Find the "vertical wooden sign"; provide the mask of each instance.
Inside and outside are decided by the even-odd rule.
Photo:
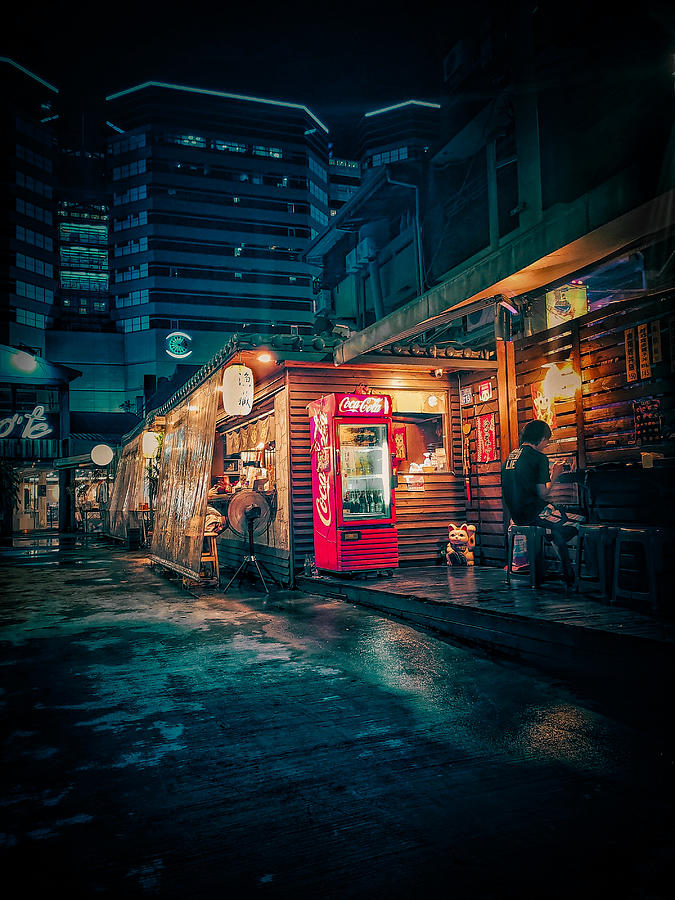
[[[669,339],[670,361],[670,368],[671,372],[675,372],[675,317],[670,317],[669,322]]]
[[[647,323],[643,323],[638,326],[638,349],[639,369],[640,379],[651,378],[651,370],[649,348],[649,327]]]
[[[630,383],[638,380],[638,374],[636,352],[636,335],[634,327],[625,330],[625,348],[627,381]]]
[[[661,339],[660,320],[651,321],[650,329],[651,337],[651,359],[654,364],[662,362],[662,350]]]

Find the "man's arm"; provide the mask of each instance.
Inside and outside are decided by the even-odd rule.
[[[556,461],[551,469],[550,480],[545,483],[541,483],[536,485],[538,496],[543,500],[548,500],[551,488],[559,476],[563,471],[564,467],[562,463],[558,461]]]

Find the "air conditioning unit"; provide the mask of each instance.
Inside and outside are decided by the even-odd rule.
[[[376,258],[376,247],[372,238],[365,238],[360,241],[356,248],[356,261],[359,266],[364,266]]]
[[[352,274],[356,273],[359,269],[359,265],[357,261],[357,253],[356,248],[347,254],[345,262],[346,274]]]
[[[331,311],[331,292],[328,290],[320,290],[316,296],[315,303],[315,312],[318,314]]]

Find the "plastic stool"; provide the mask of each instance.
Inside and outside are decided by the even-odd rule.
[[[543,563],[544,555],[544,544],[545,528],[538,526],[521,526],[510,523],[507,534],[507,568],[505,584],[509,585],[512,577],[529,577],[531,588],[537,587],[537,566]],[[529,569],[528,575],[513,571],[513,552],[516,535],[522,535],[526,538]]]
[[[607,558],[607,549],[610,545],[612,539],[615,535],[616,529],[603,525],[581,524],[577,526],[578,531],[576,552],[575,573],[576,591],[579,591],[582,578],[582,567],[585,561],[585,550],[591,549],[597,573],[595,578],[587,576],[583,580],[595,582],[598,592],[602,597],[610,599],[608,563]]]
[[[200,563],[202,566],[206,563],[211,564],[211,576],[206,575],[202,577],[211,580],[219,584],[220,580],[219,575],[219,564],[216,537],[215,535],[204,534],[203,545]]]
[[[611,601],[616,602],[617,598],[646,601],[655,612],[657,608],[657,561],[660,562],[664,533],[661,529],[647,527],[641,528],[618,527],[615,546]],[[628,544],[641,548],[644,562],[642,568],[637,570],[627,570],[622,564],[622,558]],[[629,571],[643,581],[644,587],[625,587],[620,585],[620,575]]]

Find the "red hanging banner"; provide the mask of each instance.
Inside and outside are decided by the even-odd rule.
[[[482,415],[477,417],[477,455],[479,463],[487,463],[497,460],[496,430],[495,417],[494,413]]]

